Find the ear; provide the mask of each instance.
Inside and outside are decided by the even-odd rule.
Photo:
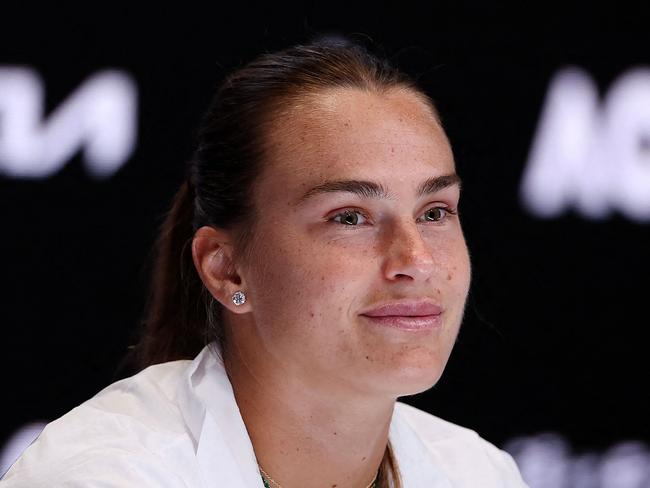
[[[238,306],[233,303],[232,296],[235,292],[240,290],[246,292],[245,284],[237,273],[232,260],[232,245],[231,236],[225,231],[208,226],[204,226],[196,231],[192,243],[192,254],[194,265],[202,281],[212,296],[231,311],[235,313],[243,313],[250,312],[250,305],[248,301]]]

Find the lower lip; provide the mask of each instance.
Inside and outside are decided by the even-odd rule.
[[[418,316],[374,316],[361,315],[368,319],[373,323],[377,325],[395,328],[397,329],[417,331],[422,330],[429,330],[439,327],[441,323],[441,314],[436,315]]]

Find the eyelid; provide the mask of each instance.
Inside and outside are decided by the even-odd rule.
[[[358,213],[368,220],[370,219],[366,213],[359,208],[353,207],[348,207],[340,210],[330,216],[326,221],[328,223],[333,223],[345,227],[352,228],[352,229],[364,226],[367,224],[355,225],[349,225],[334,221],[335,218],[348,213]],[[441,208],[447,215],[438,221],[426,221],[429,223],[436,225],[447,221],[450,217],[458,214],[458,208],[449,207],[443,204],[439,205],[433,204],[425,209],[421,214],[421,215],[435,208]]]
[[[342,224],[339,222],[335,222],[334,219],[347,213],[357,213],[361,215],[366,219],[369,220],[368,216],[365,212],[360,209],[353,207],[349,207],[338,211],[326,219],[326,223],[332,223],[341,225],[345,227],[361,227],[361,225],[355,225],[357,226]]]

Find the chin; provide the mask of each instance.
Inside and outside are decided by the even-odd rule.
[[[416,376],[412,375],[404,378],[400,381],[398,388],[398,396],[405,396],[414,395],[429,390],[437,384],[442,375],[442,371],[436,370],[435,369]]]
[[[382,388],[390,391],[392,395],[398,397],[418,394],[430,389],[437,384],[441,377],[444,370],[444,365],[429,363],[421,366],[411,365],[407,366],[403,365],[396,365],[388,371],[384,371],[381,375]]]

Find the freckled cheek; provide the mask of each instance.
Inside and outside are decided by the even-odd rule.
[[[471,279],[471,263],[466,248],[462,249],[457,249],[452,256],[445,272],[445,280],[457,293],[460,297],[464,297],[468,292]]]
[[[459,293],[464,293],[464,290],[468,287],[471,273],[471,264],[467,248],[463,240],[454,240],[441,243],[436,247],[433,247],[432,254],[440,267],[441,275],[444,284],[459,290]]]
[[[308,308],[309,318],[314,318],[318,322],[328,318],[341,317],[347,310],[352,299],[358,294],[356,290],[360,279],[364,275],[362,261],[355,257],[341,252],[333,253],[322,253],[315,255],[307,262],[303,262],[304,269],[295,276],[295,286],[302,289],[304,303]]]
[[[339,252],[330,252],[326,249],[319,252],[318,249],[311,249],[309,253],[299,248],[291,249],[286,248],[280,253],[267,253],[264,264],[259,267],[259,283],[261,287],[285,294],[288,293],[308,304],[314,300],[322,300],[325,296],[340,293],[342,289],[354,274],[353,266],[358,265],[354,257],[348,254]]]

